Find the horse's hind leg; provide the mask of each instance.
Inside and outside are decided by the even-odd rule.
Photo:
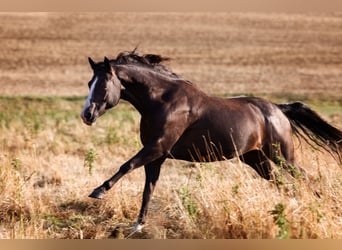
[[[256,150],[248,152],[240,156],[241,161],[242,161],[250,166],[263,178],[267,180],[272,180],[277,181],[274,179],[281,179],[275,176],[281,174],[282,170],[286,170],[291,176],[295,178],[302,174],[305,176],[305,171],[294,162],[293,152],[291,152],[291,149],[286,148],[287,151],[281,150],[282,147],[276,145],[272,145],[271,147],[266,147],[262,150]],[[276,171],[272,166],[272,161],[278,166],[280,171]]]
[[[268,158],[262,151],[258,150],[254,150],[246,153],[240,156],[240,160],[252,167],[261,177],[267,180],[271,180],[271,176],[272,168],[270,161]]]

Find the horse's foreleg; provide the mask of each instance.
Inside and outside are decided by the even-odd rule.
[[[146,146],[136,155],[120,167],[120,168],[111,178],[107,180],[100,186],[94,189],[92,193],[88,197],[100,199],[103,198],[104,194],[119,180],[125,175],[135,169],[142,166],[150,163],[160,158],[165,157],[165,153],[162,146],[157,143],[151,144]]]
[[[129,170],[128,163],[126,163],[120,167],[119,171],[114,174],[111,178],[107,180],[100,186],[94,189],[92,193],[89,196],[89,197],[98,199],[102,199],[105,193],[122,177],[129,172]]]
[[[147,214],[149,203],[159,177],[160,171],[161,166],[165,159],[166,158],[161,158],[149,164],[145,165],[145,174],[146,178],[141,207],[137,222],[133,230],[134,231],[140,230],[143,226],[145,223],[145,219]]]

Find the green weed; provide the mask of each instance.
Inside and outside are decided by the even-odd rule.
[[[278,203],[273,210],[270,211],[270,214],[273,215],[273,219],[274,223],[278,226],[279,230],[279,231],[276,237],[279,239],[286,239],[290,238],[289,227],[290,229],[290,224],[287,218],[286,217],[285,210],[286,206],[282,203]]]
[[[93,174],[94,167],[94,163],[97,157],[97,155],[96,151],[92,148],[91,148],[86,152],[84,162],[84,168],[85,166],[88,170],[90,176],[91,175]]]
[[[199,209],[188,187],[182,187],[178,193],[180,196],[182,203],[183,206],[188,214],[192,219],[196,218],[199,212]]]
[[[11,163],[12,166],[16,171],[20,171],[22,164],[21,160],[18,158],[14,158]]]
[[[105,143],[109,144],[110,145],[116,143],[120,142],[119,141],[119,138],[117,134],[116,129],[112,127],[108,127],[108,129],[106,131]]]

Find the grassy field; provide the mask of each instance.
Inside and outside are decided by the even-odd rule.
[[[107,195],[104,200],[93,200],[87,197],[92,190],[110,176],[141,147],[139,139],[139,115],[129,104],[122,102],[92,127],[84,125],[79,117],[87,92],[87,82],[92,78],[86,56],[102,61],[103,56],[113,57],[122,50],[131,50],[138,44],[142,53],[159,53],[174,59],[168,63],[172,69],[210,94],[224,96],[246,94],[264,97],[275,102],[304,101],[330,122],[340,128],[342,121],[342,14],[292,15],[280,14],[224,13],[171,13],[166,15],[157,13],[17,13],[0,13],[0,238],[204,238],[342,238],[342,167],[328,155],[297,142],[296,153],[299,164],[309,172],[315,188],[322,197],[315,196],[309,186],[300,180],[277,187],[261,179],[248,167],[237,160],[203,164],[169,160],[164,164],[159,182],[151,203],[147,225],[142,232],[129,234],[139,212],[145,172],[141,168],[124,177]]]

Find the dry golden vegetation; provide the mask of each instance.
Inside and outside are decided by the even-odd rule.
[[[305,101],[330,122],[340,128],[342,123],[342,14],[306,14],[301,15],[234,13],[42,13],[0,13],[0,238],[338,238],[342,238],[342,168],[329,155],[297,142],[296,153],[299,164],[308,171],[312,180],[311,187],[299,180],[281,183],[277,186],[261,179],[248,167],[237,160],[204,164],[170,160],[165,163],[148,213],[148,224],[141,232],[129,233],[139,212],[145,172],[141,168],[124,177],[107,195],[104,200],[92,200],[86,196],[114,172],[140,148],[139,134],[139,114],[128,104],[123,102],[98,120],[96,126],[88,127],[82,123],[79,116],[87,91],[87,83],[91,77],[91,71],[87,63],[87,55],[101,61],[104,56],[113,57],[122,50],[130,50],[139,45],[141,53],[159,53],[174,59],[168,64],[176,72],[193,82],[208,93],[223,96],[251,94],[279,102],[298,100]],[[313,189],[320,193],[320,199],[313,193]]]

